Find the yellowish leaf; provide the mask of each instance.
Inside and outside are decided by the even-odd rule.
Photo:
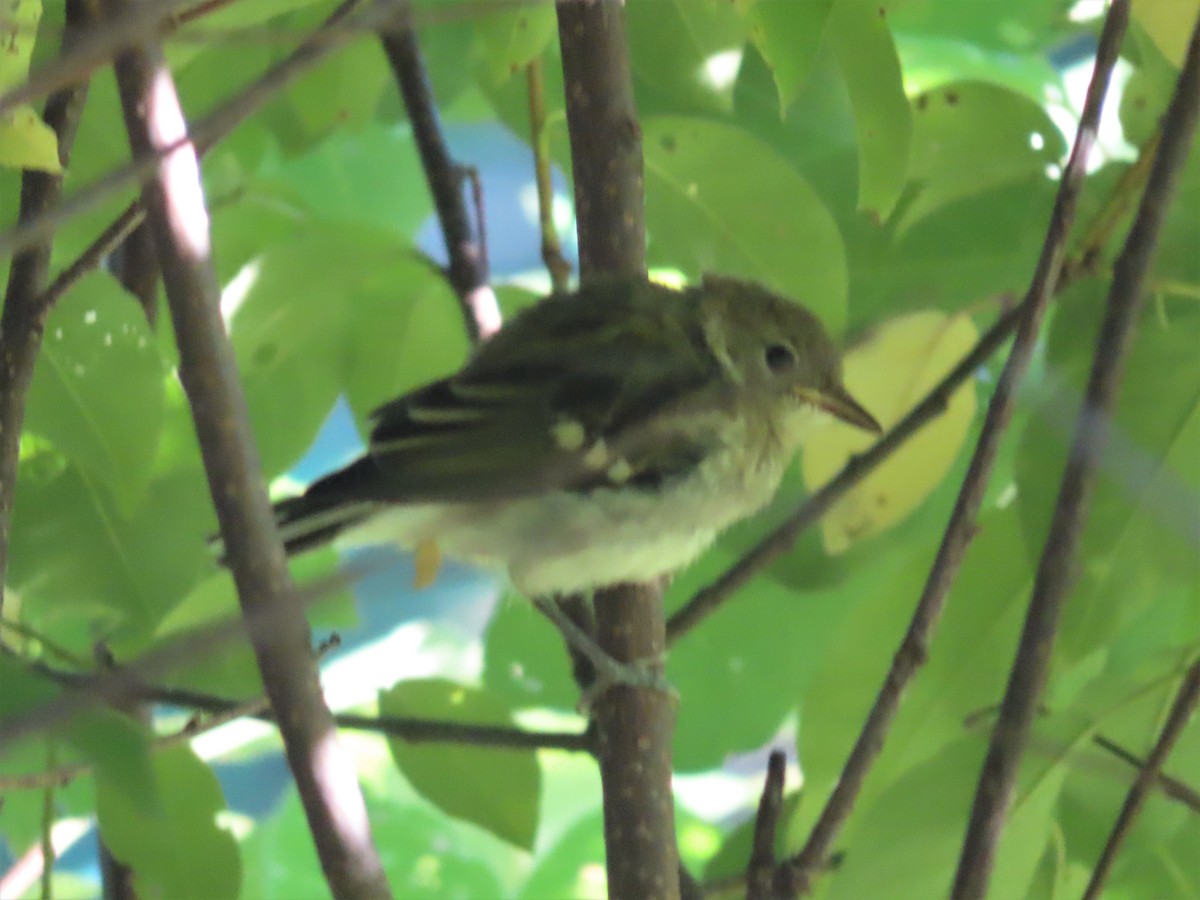
[[[1173,66],[1180,68],[1182,64],[1188,40],[1200,9],[1200,0],[1134,0],[1132,7],[1132,16]]]
[[[834,555],[845,552],[854,542],[885,530],[906,518],[941,482],[959,452],[974,417],[976,402],[974,386],[968,382],[953,395],[945,412],[918,433],[830,509],[821,523],[825,550]],[[924,311],[898,317],[883,324],[864,342],[847,352],[844,363],[846,388],[887,428],[891,427],[953,367],[977,340],[978,332],[969,318],[961,315],[949,316],[937,311]],[[862,452],[875,438],[840,422],[818,430],[805,442],[802,463],[803,480],[810,489],[818,488],[835,475],[855,453]]]
[[[0,165],[20,169],[35,169],[54,174],[62,173],[58,153],[57,136],[53,130],[43,122],[31,106],[23,105],[0,117]]]

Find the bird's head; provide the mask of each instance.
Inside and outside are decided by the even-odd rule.
[[[811,420],[813,411],[827,414],[853,426],[879,434],[882,430],[878,422],[843,386],[840,353],[818,319],[805,308],[750,281],[707,275],[699,288],[706,341],[732,381],[752,396],[765,398],[789,421]]]

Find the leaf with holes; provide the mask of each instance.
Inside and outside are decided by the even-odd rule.
[[[51,313],[30,390],[25,428],[51,441],[66,457],[102,482],[126,511],[139,501],[152,475],[164,418],[164,365],[139,305],[106,274],[97,273],[85,277]]]

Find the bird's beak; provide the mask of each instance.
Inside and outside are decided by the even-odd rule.
[[[799,387],[794,390],[800,398],[827,412],[841,421],[861,429],[877,434],[882,434],[883,430],[878,421],[841,386],[823,390],[806,387]]]

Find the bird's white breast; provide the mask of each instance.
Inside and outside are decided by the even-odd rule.
[[[581,592],[619,583],[648,581],[683,568],[707,548],[725,527],[761,508],[774,493],[786,462],[745,452],[746,441],[734,439],[727,450],[711,454],[690,473],[655,490],[614,487],[582,493],[559,491],[506,502],[441,504],[389,507],[346,535],[350,542],[395,542],[408,547],[432,539],[446,556],[505,567],[517,589],[528,595]]]

